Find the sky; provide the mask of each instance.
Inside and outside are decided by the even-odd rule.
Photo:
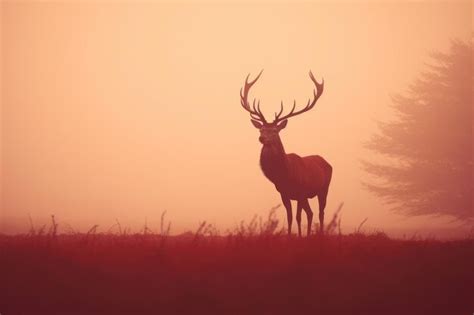
[[[367,217],[366,228],[384,231],[391,235],[437,232],[457,228],[459,224],[447,218],[405,217],[392,212],[388,206],[365,190],[361,183],[368,178],[360,166],[360,160],[373,158],[373,153],[365,150],[363,145],[377,129],[377,121],[393,119],[390,96],[404,91],[424,68],[432,51],[448,51],[451,39],[469,40],[472,35],[472,8],[470,2],[376,2],[241,2],[215,3],[195,1],[177,3],[153,2],[35,2],[3,1],[1,5],[1,186],[0,233],[27,233],[31,220],[37,227],[48,223],[53,213],[63,230],[85,231],[97,223],[100,231],[106,231],[117,221],[137,232],[146,223],[157,230],[163,210],[172,225],[172,234],[194,229],[204,220],[215,225],[224,233],[257,214],[266,217],[270,208],[281,203],[279,194],[259,169],[259,131],[252,126],[248,113],[239,106],[239,91],[248,73],[255,75],[263,68],[264,73],[250,94],[260,99],[263,112],[270,118],[279,107],[280,99],[288,106],[294,101],[303,106],[312,94],[313,85],[308,76],[310,68],[318,79],[324,78],[325,89],[314,110],[290,119],[281,135],[286,151],[304,155],[321,154],[334,168],[326,212],[328,219],[342,201],[342,231],[350,232]],[[285,218],[282,206],[277,211],[279,218]],[[318,209],[315,198],[311,203],[313,210]]]

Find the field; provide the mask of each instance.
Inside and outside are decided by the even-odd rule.
[[[94,227],[87,233],[58,234],[54,224],[48,231],[32,231],[28,234],[12,236],[0,235],[0,311],[1,315],[20,314],[296,314],[470,314],[474,311],[474,239],[443,241],[428,239],[390,239],[383,233],[364,233],[340,234],[335,226],[330,224],[326,235],[316,234],[308,238],[288,237],[277,228],[278,222],[270,217],[265,223],[253,221],[224,236],[217,235],[212,227],[203,223],[196,232],[171,237],[164,231],[153,233],[144,228],[143,233],[130,234],[120,228],[120,233],[96,233]]]

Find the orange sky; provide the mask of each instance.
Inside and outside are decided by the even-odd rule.
[[[281,135],[287,152],[322,155],[333,165],[334,171],[326,212],[329,219],[340,202],[345,202],[342,215],[343,228],[349,232],[368,216],[368,226],[392,233],[450,226],[443,220],[406,218],[390,213],[384,204],[362,189],[361,182],[365,175],[359,166],[360,159],[372,157],[361,146],[375,130],[377,120],[390,119],[390,94],[402,93],[423,67],[431,50],[448,50],[450,38],[470,39],[471,31],[471,2],[396,3],[368,2],[250,4],[205,4],[195,1],[180,4],[63,2],[52,3],[3,1],[1,9],[2,194],[0,232],[28,231],[28,213],[37,225],[45,223],[53,212],[63,228],[67,224],[81,231],[97,223],[104,232],[117,220],[136,231],[146,219],[152,228],[158,228],[161,211],[166,210],[174,233],[196,228],[199,221],[205,220],[218,226],[222,232],[257,214],[265,216],[269,208],[281,202],[279,195],[260,170],[258,133],[239,104],[239,90],[247,74],[266,69],[251,93],[261,99],[263,111],[270,117],[278,107],[281,99],[289,105],[293,98],[301,105],[312,95],[312,84],[307,75],[310,68],[318,79],[325,78],[325,91],[314,110],[291,120]],[[317,209],[315,198],[311,204]]]

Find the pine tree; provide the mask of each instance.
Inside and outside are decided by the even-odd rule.
[[[453,41],[449,53],[432,53],[432,61],[427,67],[427,71],[421,73],[405,94],[392,97],[392,105],[397,117],[395,121],[379,123],[379,131],[366,144],[366,148],[381,154],[387,158],[385,162],[375,161],[363,161],[362,165],[366,171],[375,177],[374,181],[364,183],[367,188],[393,206],[393,210],[409,215],[423,215],[428,214],[449,215],[461,220],[472,219],[474,216],[472,207],[473,183],[473,139],[472,130],[473,114],[472,110],[473,102],[473,49],[472,42]]]

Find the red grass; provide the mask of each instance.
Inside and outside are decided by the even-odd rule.
[[[0,311],[1,315],[18,314],[168,314],[173,313],[211,314],[285,314],[305,312],[311,314],[467,314],[473,313],[474,271],[474,239],[454,241],[417,240],[393,240],[380,233],[369,235],[362,234],[315,236],[308,238],[289,238],[277,232],[270,219],[264,224],[243,225],[230,236],[209,236],[214,230],[204,224],[197,233],[190,233],[179,236],[162,236],[148,232],[141,234],[96,234],[94,229],[86,234],[52,234],[12,236],[0,236]]]

